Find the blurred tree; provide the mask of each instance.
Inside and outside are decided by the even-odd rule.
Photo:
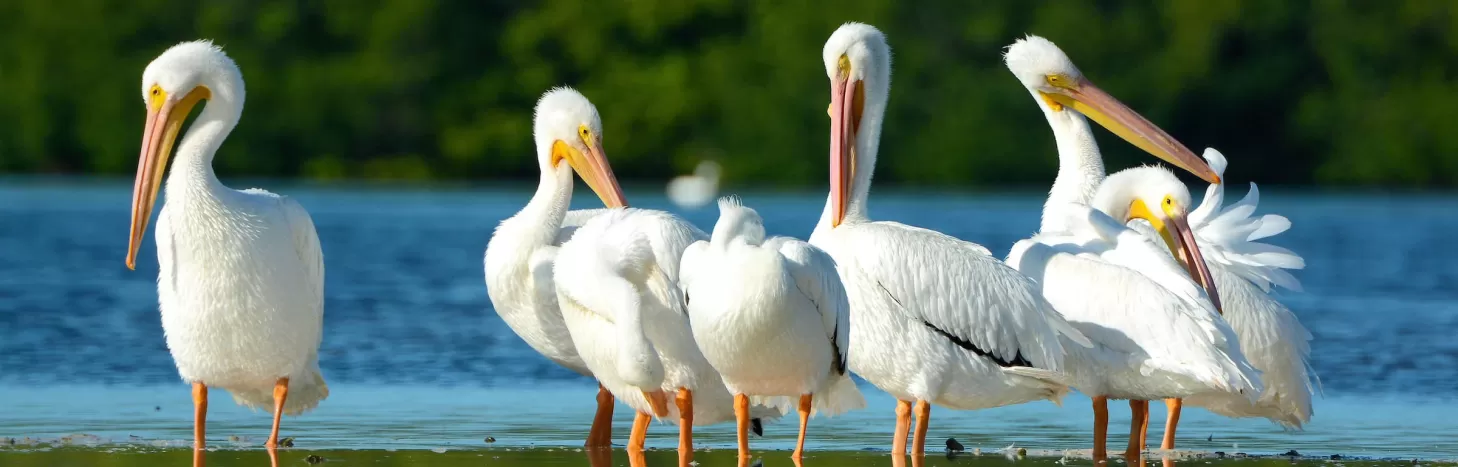
[[[204,36],[224,46],[244,71],[249,97],[245,117],[215,162],[223,175],[298,176],[322,179],[487,179],[536,177],[529,121],[536,96],[554,85],[575,85],[597,104],[604,118],[605,145],[620,178],[665,180],[709,156],[721,160],[728,183],[819,186],[825,182],[827,84],[819,55],[825,38],[843,21],[866,21],[886,31],[894,53],[893,89],[878,175],[892,182],[964,186],[1050,183],[1056,162],[1052,138],[1033,102],[1001,64],[1001,49],[1026,33],[1057,41],[1093,80],[1195,149],[1216,145],[1233,160],[1229,179],[1279,183],[1452,187],[1458,184],[1458,132],[1447,130],[1458,114],[1458,3],[1437,0],[1385,3],[1336,0],[1172,2],[1091,0],[982,2],[866,0],[779,2],[759,0],[510,1],[420,0],[132,0],[12,0],[0,5],[0,172],[124,174],[134,170],[142,114],[138,76],[147,62],[172,43]],[[1101,129],[1099,133],[1111,170],[1152,160]]]

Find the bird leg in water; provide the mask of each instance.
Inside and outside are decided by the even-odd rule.
[[[626,450],[630,453],[642,453],[645,444],[646,434],[651,418],[649,414],[642,412],[637,412],[630,434],[630,438]]]
[[[737,438],[739,454],[739,458],[742,464],[749,459],[748,436],[748,428],[750,423],[749,414],[749,400],[747,396],[743,394],[736,394],[734,397],[734,409],[736,417],[737,427]]]
[[[799,433],[796,448],[792,454],[792,458],[797,461],[803,458],[803,450],[809,418],[812,406],[812,394],[805,394],[800,397],[798,411],[800,419]]]
[[[924,451],[925,441],[929,424],[930,406],[928,402],[924,400],[918,400],[916,406],[916,424],[913,439],[912,454],[913,460],[917,457],[924,456]]]
[[[1149,405],[1147,400],[1134,400],[1130,399],[1129,403],[1131,411],[1131,423],[1128,443],[1125,454],[1126,458],[1132,459],[1136,459],[1142,451],[1141,445],[1142,431],[1147,415]]]
[[[1104,462],[1107,456],[1106,449],[1108,416],[1107,397],[1101,396],[1092,397],[1094,416],[1094,443],[1092,453],[1092,457],[1096,464]]]
[[[278,379],[273,391],[273,396],[275,404],[272,429],[266,445],[268,451],[274,467],[278,466],[277,450],[279,428],[284,407],[287,397],[289,379],[287,377]]]
[[[206,440],[205,442],[207,402],[207,387],[202,383],[193,383],[192,394],[195,407],[195,436],[194,459],[193,463],[194,467],[204,467],[206,463],[205,458]]]
[[[1182,405],[1182,399],[1174,398],[1165,400],[1168,410],[1167,423],[1161,448],[1165,450],[1173,450],[1175,447],[1175,438],[1176,428],[1179,421]]]
[[[611,442],[612,416],[614,408],[614,397],[605,387],[600,384],[597,399],[598,406],[585,446],[590,447],[610,447]]]
[[[693,402],[692,391],[686,388],[679,388],[676,399],[676,405],[680,412],[679,463],[681,467],[688,467],[693,461],[693,443],[692,439],[693,421]]]
[[[893,436],[893,442],[892,453],[893,457],[903,457],[906,453],[906,444],[908,433],[910,426],[911,402],[907,401],[898,400],[896,410],[896,423],[895,432]]]
[[[1151,414],[1148,408],[1148,401],[1144,401],[1144,410],[1142,420],[1140,424],[1139,449],[1142,452],[1148,450],[1147,441],[1147,436]]]

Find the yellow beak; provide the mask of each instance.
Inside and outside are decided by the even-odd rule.
[[[131,219],[131,229],[126,264],[129,269],[135,269],[136,255],[152,214],[158,190],[175,142],[182,125],[196,104],[211,97],[210,90],[199,85],[180,99],[174,99],[158,87],[154,87],[148,102],[148,109],[137,173],[134,184]]]
[[[572,168],[597,195],[607,207],[612,208],[628,206],[622,190],[608,162],[599,142],[594,138],[588,138],[586,142],[588,152],[584,154],[561,140],[556,141],[553,146],[554,159],[565,159]]]
[[[1184,263],[1192,278],[1201,284],[1218,313],[1223,311],[1219,294],[1210,271],[1187,220],[1187,213],[1184,207],[1171,201],[1162,204],[1162,210],[1158,213],[1152,212],[1142,200],[1136,199],[1131,205],[1129,217],[1143,219],[1149,222],[1159,233],[1174,257]]]
[[[1206,162],[1161,129],[1084,78],[1079,78],[1072,86],[1057,88],[1063,92],[1043,93],[1045,98],[1066,107],[1077,111],[1139,148],[1167,162],[1183,169],[1212,184],[1220,184],[1220,177]]]

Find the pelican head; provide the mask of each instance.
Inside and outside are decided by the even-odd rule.
[[[235,122],[240,115],[245,91],[241,73],[235,63],[218,47],[206,40],[180,43],[168,49],[144,69],[141,92],[147,111],[138,169],[134,185],[130,237],[126,264],[129,269],[134,269],[136,255],[150,219],[162,178],[183,124],[196,105],[206,99],[230,103],[228,121]]]
[[[1141,219],[1148,222],[1159,233],[1174,256],[1185,262],[1193,277],[1204,286],[1212,303],[1218,311],[1222,307],[1214,282],[1188,221],[1188,214],[1192,201],[1188,188],[1168,169],[1155,166],[1146,166],[1123,170],[1107,177],[1094,196],[1093,207],[1109,215],[1121,223],[1126,223],[1134,219]]]
[[[712,242],[722,245],[732,240],[740,240],[751,245],[760,245],[766,236],[762,218],[754,209],[744,206],[738,196],[727,196],[719,198],[718,205],[721,214],[713,229]]]
[[[1031,35],[1017,41],[1007,48],[1004,58],[1007,66],[1019,80],[1049,112],[1073,111],[1086,116],[1130,143],[1155,156],[1192,173],[1213,184],[1220,181],[1219,175],[1185,146],[1149,121],[1097,87],[1085,77],[1061,49],[1046,39]]]
[[[880,120],[886,104],[890,81],[891,59],[890,50],[883,34],[872,26],[859,23],[846,23],[836,30],[827,41],[823,50],[823,60],[831,86],[831,103],[828,110],[831,120],[831,177],[832,227],[838,226],[844,218],[854,190],[862,190],[867,187],[851,186],[859,178],[869,180],[870,173],[874,168],[874,156],[879,138]],[[867,159],[858,161],[857,156]]]
[[[539,153],[539,161],[544,172],[555,170],[564,160],[576,172],[609,208],[627,206],[626,200],[602,149],[602,125],[597,109],[580,93],[570,87],[559,87],[548,91],[539,100],[535,109],[534,128],[534,137]]]

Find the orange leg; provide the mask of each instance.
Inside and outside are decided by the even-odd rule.
[[[205,458],[205,451],[206,447],[205,434],[206,415],[208,402],[207,395],[207,387],[202,383],[193,383],[192,394],[195,407],[195,437],[194,458],[193,463],[194,467],[203,467],[206,465]]]
[[[799,433],[796,448],[792,454],[792,458],[799,464],[799,460],[803,458],[803,450],[809,418],[812,406],[812,394],[805,394],[801,396],[798,409],[800,420]]]
[[[1101,463],[1105,461],[1107,457],[1106,449],[1108,417],[1107,398],[1102,396],[1092,397],[1094,414],[1094,442],[1092,456],[1095,463]]]
[[[630,438],[626,449],[630,454],[637,453],[642,453],[645,443],[647,429],[651,420],[651,416],[646,413],[637,412],[630,434]]]
[[[897,421],[893,438],[893,443],[892,454],[893,458],[903,457],[906,453],[906,444],[908,433],[910,429],[911,402],[898,400],[896,410],[896,417]]]
[[[1147,441],[1147,437],[1150,419],[1151,419],[1151,413],[1148,407],[1148,401],[1144,401],[1144,411],[1141,423],[1140,424],[1139,448],[1141,452],[1148,450]]]
[[[1124,456],[1129,459],[1137,459],[1142,450],[1140,448],[1141,429],[1147,416],[1148,408],[1148,401],[1136,400],[1130,400],[1129,403],[1131,411],[1131,423],[1127,448]]]
[[[930,406],[928,402],[924,400],[918,400],[916,407],[916,424],[913,438],[912,455],[913,459],[924,455],[924,449],[927,432],[929,424]]]
[[[1167,423],[1163,439],[1162,449],[1167,450],[1173,450],[1175,447],[1175,440],[1176,428],[1178,424],[1182,407],[1182,399],[1166,399],[1167,408],[1168,410]]]
[[[693,422],[693,402],[692,391],[681,387],[676,398],[676,405],[680,412],[680,430],[679,451],[680,467],[688,467],[693,461],[693,442],[692,438]]]
[[[739,454],[739,458],[742,464],[746,462],[750,457],[748,445],[748,429],[750,421],[749,416],[749,400],[747,396],[743,394],[736,394],[734,397],[734,407],[737,425],[737,438]]]
[[[605,387],[600,384],[597,399],[598,406],[585,446],[590,447],[609,447],[611,443],[612,418],[614,407],[614,397]]]
[[[271,433],[269,438],[265,445],[269,453],[273,466],[278,467],[278,461],[276,449],[278,445],[278,433],[284,406],[287,398],[289,379],[285,377],[277,380],[273,393],[275,405],[273,417],[273,423]]]
[[[644,391],[642,392],[650,406],[651,410],[651,415],[657,417],[664,417],[668,415],[667,400],[666,394],[661,390],[650,391]]]

